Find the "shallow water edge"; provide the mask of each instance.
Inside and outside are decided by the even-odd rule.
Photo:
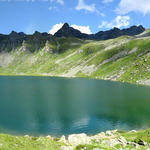
[[[35,75],[31,74],[25,74],[21,75],[13,74],[0,74],[0,78],[1,76],[4,77],[8,77],[6,76],[11,77],[48,77],[59,78],[74,79],[85,79],[94,80],[105,81],[109,81],[121,83],[125,83],[134,85],[147,86],[149,87],[150,85],[150,80],[146,81],[147,80],[144,80],[140,82],[136,81],[138,82],[134,83],[131,81],[132,82],[122,81],[124,82],[120,81],[116,81],[109,79],[101,79],[88,76],[90,77],[74,77],[60,76],[47,75],[41,74],[43,75],[40,75],[36,74],[38,75],[34,74]]]

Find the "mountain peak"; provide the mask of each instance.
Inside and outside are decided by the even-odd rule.
[[[82,38],[82,36],[80,35],[82,35],[80,31],[75,29],[71,27],[70,27],[68,23],[65,23],[62,27],[62,28],[57,31],[54,35],[54,36],[59,37],[64,37],[62,36],[67,37],[75,37]]]
[[[68,23],[64,23],[63,27],[61,28],[69,28],[69,24]]]
[[[144,30],[146,29],[141,25],[138,26],[138,27]]]
[[[13,31],[9,34],[12,35],[17,35],[17,32]]]

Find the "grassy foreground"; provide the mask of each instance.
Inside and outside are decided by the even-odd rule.
[[[131,150],[129,149],[136,150],[146,150],[150,149],[150,129],[146,129],[148,130],[132,131],[128,132],[113,130],[115,131],[108,131],[105,133],[103,132],[99,134],[91,136],[87,136],[86,134],[70,135],[69,135],[67,139],[65,136],[60,137],[62,138],[57,138],[49,136],[43,137],[34,137],[26,135],[24,136],[15,136],[3,134],[0,134],[0,149],[3,150],[111,150],[122,149]]]

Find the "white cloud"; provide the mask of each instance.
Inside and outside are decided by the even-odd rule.
[[[115,0],[103,0],[103,3],[110,3],[114,1]]]
[[[48,32],[53,35],[61,28],[63,27],[61,26],[65,25],[63,23],[59,23],[59,24],[54,25],[50,31]]]
[[[102,21],[102,22],[98,27],[98,28],[102,28],[106,26],[104,25],[110,24],[106,21]]]
[[[51,12],[51,10],[57,10],[57,7],[53,6],[51,6],[48,8]]]
[[[79,26],[74,24],[70,26],[73,27],[73,28],[78,30],[83,33],[89,34],[93,34],[92,33],[89,26]]]
[[[55,2],[60,4],[63,5],[64,5],[64,0],[50,0],[51,2]]]
[[[110,22],[104,21],[99,25],[99,28],[111,28],[118,27],[116,28],[127,27],[130,23],[130,17],[128,16],[117,16],[114,20]]]
[[[62,0],[57,0],[57,4],[58,3],[62,5],[64,5],[64,1]]]
[[[76,6],[76,10],[86,10],[92,12],[94,12],[96,8],[95,9],[95,4],[93,4],[89,5],[85,4],[84,0],[78,0],[78,5]]]
[[[96,9],[95,4],[89,4],[91,5],[85,4],[85,1],[83,0],[78,0],[78,4],[75,9],[78,10],[85,10],[91,12],[95,12],[100,15],[103,16],[104,16],[104,14],[100,12],[100,11]]]
[[[136,12],[140,12],[144,14],[145,15],[148,13],[150,13],[150,0],[121,0],[117,9],[115,10],[120,14],[126,14],[133,11]]]
[[[74,24],[70,26],[73,27],[73,28],[78,30],[83,33],[90,34],[92,33],[89,26],[79,26]],[[53,35],[60,29],[61,29],[64,24],[63,23],[59,23],[59,24],[54,25],[50,31],[48,32]]]

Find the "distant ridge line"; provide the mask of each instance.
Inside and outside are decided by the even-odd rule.
[[[102,40],[113,39],[123,35],[134,36],[140,34],[145,31],[145,29],[142,25],[136,26],[131,26],[130,28],[119,30],[121,29],[116,28],[116,27],[110,30],[104,31],[100,31],[94,34],[88,34],[82,33],[78,30],[71,27],[70,27],[68,23],[65,23],[62,28],[57,31],[54,35],[56,37],[74,37],[84,39],[98,40]]]

